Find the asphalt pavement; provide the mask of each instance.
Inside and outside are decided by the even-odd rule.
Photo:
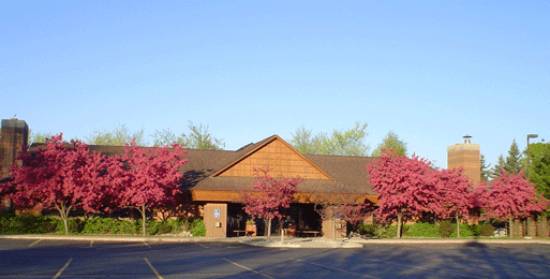
[[[362,278],[550,278],[550,245],[522,244],[478,244],[402,245],[379,244],[357,249],[289,249],[256,247],[235,243],[209,242],[187,243],[139,243],[26,239],[22,240],[0,239],[0,278]]]

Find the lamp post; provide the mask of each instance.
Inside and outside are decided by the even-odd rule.
[[[529,149],[530,139],[533,139],[538,138],[538,134],[527,134],[526,139],[526,144],[527,142],[526,148],[525,175],[527,180],[529,180],[528,172],[529,168],[529,164],[530,160],[529,155]],[[531,215],[526,221],[527,223],[527,234],[531,236],[536,236],[536,229],[536,224],[534,224],[535,221]],[[535,228],[533,228],[533,224],[535,227]]]
[[[527,142],[526,149],[526,154],[525,171],[525,175],[528,180],[528,176],[529,158],[529,152],[528,154],[529,149],[530,139],[533,139],[538,138],[538,134],[527,134],[526,139],[526,144]]]
[[[530,139],[538,138],[538,134],[528,134],[527,137],[527,146],[529,145]]]

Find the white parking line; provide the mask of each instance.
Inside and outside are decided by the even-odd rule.
[[[209,247],[201,243],[194,243],[197,245],[203,248],[208,249]]]
[[[89,248],[92,248],[94,243],[94,240],[90,240]]]
[[[144,257],[144,260],[149,267],[155,275],[157,279],[163,279],[163,278],[153,265],[151,263],[147,257]]]
[[[37,240],[36,240],[28,245],[29,248],[34,246],[42,241],[44,239],[39,239]]]
[[[274,277],[271,276],[262,272],[258,271],[255,270],[251,268],[240,264],[230,260],[229,259],[224,257],[223,259],[228,262],[238,267],[248,271],[252,272],[261,276],[267,278],[273,279]]]
[[[149,244],[145,241],[143,241],[144,246],[147,246],[145,247],[151,248],[150,244]]]
[[[71,263],[73,259],[74,258],[70,258],[61,268],[52,278],[52,279],[56,279],[60,277],[64,271]]]
[[[320,264],[313,262],[309,262],[300,260],[296,260],[299,262],[303,262],[312,265],[320,267],[324,269],[345,273],[356,276],[367,278],[379,278],[377,277],[366,274],[354,272],[350,271],[335,267],[332,267]]]

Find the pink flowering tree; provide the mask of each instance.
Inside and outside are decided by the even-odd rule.
[[[90,153],[86,145],[78,141],[73,141],[69,144],[64,143],[62,139],[62,133],[48,140],[45,146],[35,151],[23,153],[21,156],[22,164],[14,167],[12,171],[13,178],[11,198],[17,207],[29,208],[39,203],[46,208],[56,209],[63,221],[64,231],[68,235],[68,219],[71,212],[76,209],[83,209],[87,212],[92,210],[86,196],[92,191],[89,187],[96,181],[102,172],[101,155]]]
[[[83,173],[83,184],[82,207],[86,213],[91,213],[96,214],[101,213],[108,214],[117,209],[118,209],[118,199],[119,187],[113,182],[118,179],[117,175],[120,173],[113,171],[113,166],[118,163],[116,158],[107,156],[98,152],[90,152],[88,159],[90,163],[87,167],[89,170]]]
[[[135,142],[130,143],[132,144],[126,146],[124,153],[113,161],[110,167],[110,171],[113,177],[113,183],[119,192],[118,204],[122,207],[135,208],[140,212],[142,223],[142,234],[146,236],[146,217],[149,210],[166,206],[175,202],[176,197],[180,192],[180,186],[182,175],[180,168],[187,162],[184,158],[184,151],[182,147],[176,144],[171,147],[145,148],[137,146]]]
[[[513,224],[513,219],[527,217],[532,214],[540,213],[546,209],[548,205],[548,201],[536,194],[535,187],[524,177],[523,173],[517,174],[511,174],[501,171],[501,175],[489,184],[484,186],[483,191],[479,190],[482,195],[480,198],[486,217],[502,220],[507,220],[509,224],[510,236]]]
[[[441,198],[441,205],[438,209],[437,215],[442,218],[456,218],[456,225],[457,237],[460,237],[460,228],[461,218],[468,215],[471,208],[473,207],[472,202],[472,194],[473,190],[470,181],[463,174],[463,169],[454,169],[452,170],[444,170],[434,171],[435,179],[436,179]]]
[[[284,216],[284,210],[289,208],[296,192],[297,192],[297,186],[302,180],[298,178],[275,178],[270,175],[268,170],[256,170],[256,177],[252,186],[254,192],[244,195],[245,206],[244,209],[246,213],[254,218],[263,219],[267,226],[267,238],[269,239],[271,235],[271,226],[273,218],[281,220]],[[282,228],[282,221],[281,223],[281,230]]]
[[[438,189],[437,181],[432,174],[433,170],[429,162],[416,156],[409,158],[402,156],[398,156],[385,152],[368,165],[367,168],[369,175],[370,183],[378,194],[378,208],[376,211],[376,216],[386,222],[397,220],[397,237],[401,239],[402,233],[402,225],[404,220],[420,217],[425,213],[436,213],[440,211],[441,205],[441,201]]]

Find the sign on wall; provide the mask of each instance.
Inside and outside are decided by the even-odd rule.
[[[221,216],[221,212],[220,208],[214,208],[213,215],[215,219],[219,220]]]

